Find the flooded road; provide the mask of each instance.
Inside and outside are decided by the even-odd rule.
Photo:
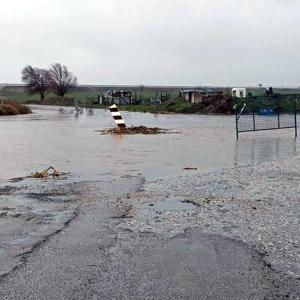
[[[178,134],[116,136],[102,135],[96,130],[115,127],[109,111],[100,110],[94,110],[94,115],[90,116],[85,113],[76,118],[73,114],[61,116],[58,112],[59,107],[33,106],[33,114],[21,116],[0,117],[0,131],[1,159],[0,180],[27,175],[34,171],[41,170],[51,165],[62,171],[70,172],[75,176],[91,178],[110,178],[126,174],[131,175],[143,174],[147,180],[151,180],[187,173],[182,168],[191,166],[203,170],[212,170],[227,167],[246,165],[253,162],[261,162],[296,155],[298,151],[297,144],[294,139],[292,130],[254,133],[241,135],[240,140],[236,143],[234,116],[174,115],[156,115],[145,113],[122,112],[127,125],[142,125],[172,129]]]
[[[109,111],[96,110],[93,116],[83,114],[76,118],[74,114],[66,115],[60,115],[57,107],[49,107],[33,106],[33,114],[24,116],[0,117],[1,164],[0,180],[27,175],[34,171],[43,169],[50,165],[77,176],[84,176],[92,179],[100,176],[109,178],[125,174],[135,175],[141,173],[149,180],[181,174],[188,171],[182,171],[183,167],[190,166],[196,167],[200,170],[210,170],[247,164],[291,156],[297,153],[297,145],[294,139],[292,130],[277,131],[245,134],[236,142],[233,116],[174,115],[156,115],[145,113],[138,113],[122,112],[127,125],[142,125],[172,129],[180,133],[148,136],[142,135],[120,136],[101,135],[97,130],[115,126]]]
[[[171,134],[114,136],[101,134],[99,130],[115,126],[109,111],[95,110],[93,117],[84,113],[77,118],[72,114],[58,114],[59,107],[40,107],[34,107],[31,115],[0,118],[1,167],[0,172],[0,299],[91,299],[139,298],[195,298],[201,294],[204,298],[221,299],[244,298],[267,299],[297,298],[300,292],[298,279],[300,274],[298,217],[299,213],[299,169],[298,146],[292,130],[244,134],[236,142],[234,116],[170,115],[158,115],[122,112],[127,125],[141,125],[171,129]],[[29,177],[22,181],[7,182],[7,179],[28,175],[32,172],[42,170],[50,165],[69,174],[57,180],[37,180]],[[197,168],[199,171],[183,170],[184,167]],[[231,167],[250,165],[244,168]]]

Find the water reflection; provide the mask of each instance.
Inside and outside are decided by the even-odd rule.
[[[124,138],[124,135],[118,134],[114,134],[116,135],[111,135],[112,138],[116,144],[120,144]]]
[[[257,138],[254,136],[250,139],[236,141],[235,147],[234,158],[234,166],[238,166],[242,164],[246,161],[249,161],[249,163],[262,162],[270,160],[282,159],[286,158],[291,155],[297,155],[297,140],[293,138],[288,138],[284,136],[272,138],[272,133],[268,136]]]

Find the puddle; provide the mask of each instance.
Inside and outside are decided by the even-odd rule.
[[[181,211],[190,210],[194,209],[194,205],[191,203],[186,203],[181,197],[171,196],[172,197],[168,197],[165,201],[159,201],[152,205],[153,209],[157,210],[174,211]]]

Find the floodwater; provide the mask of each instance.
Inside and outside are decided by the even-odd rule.
[[[201,170],[208,170],[245,165],[253,162],[257,163],[280,158],[285,158],[299,153],[299,146],[294,138],[294,129],[241,134],[238,143],[235,136],[235,121],[233,116],[175,115],[157,115],[145,113],[138,113],[122,112],[127,125],[141,125],[171,129],[179,133],[155,135],[133,135],[123,136],[101,135],[98,130],[115,126],[109,111],[99,110],[94,110],[94,115],[90,116],[85,113],[76,118],[74,114],[62,115],[58,113],[59,107],[33,106],[33,114],[29,115],[0,117],[0,153],[1,157],[0,180],[29,175],[32,171],[40,171],[51,165],[60,171],[69,172],[76,177],[92,179],[107,178],[124,175],[136,175],[141,172],[147,180],[153,180],[169,176],[174,176],[194,171],[183,170],[184,167],[195,167]]]

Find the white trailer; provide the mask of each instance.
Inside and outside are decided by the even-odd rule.
[[[247,94],[246,88],[233,88],[232,91],[232,97],[242,98],[246,98]]]

